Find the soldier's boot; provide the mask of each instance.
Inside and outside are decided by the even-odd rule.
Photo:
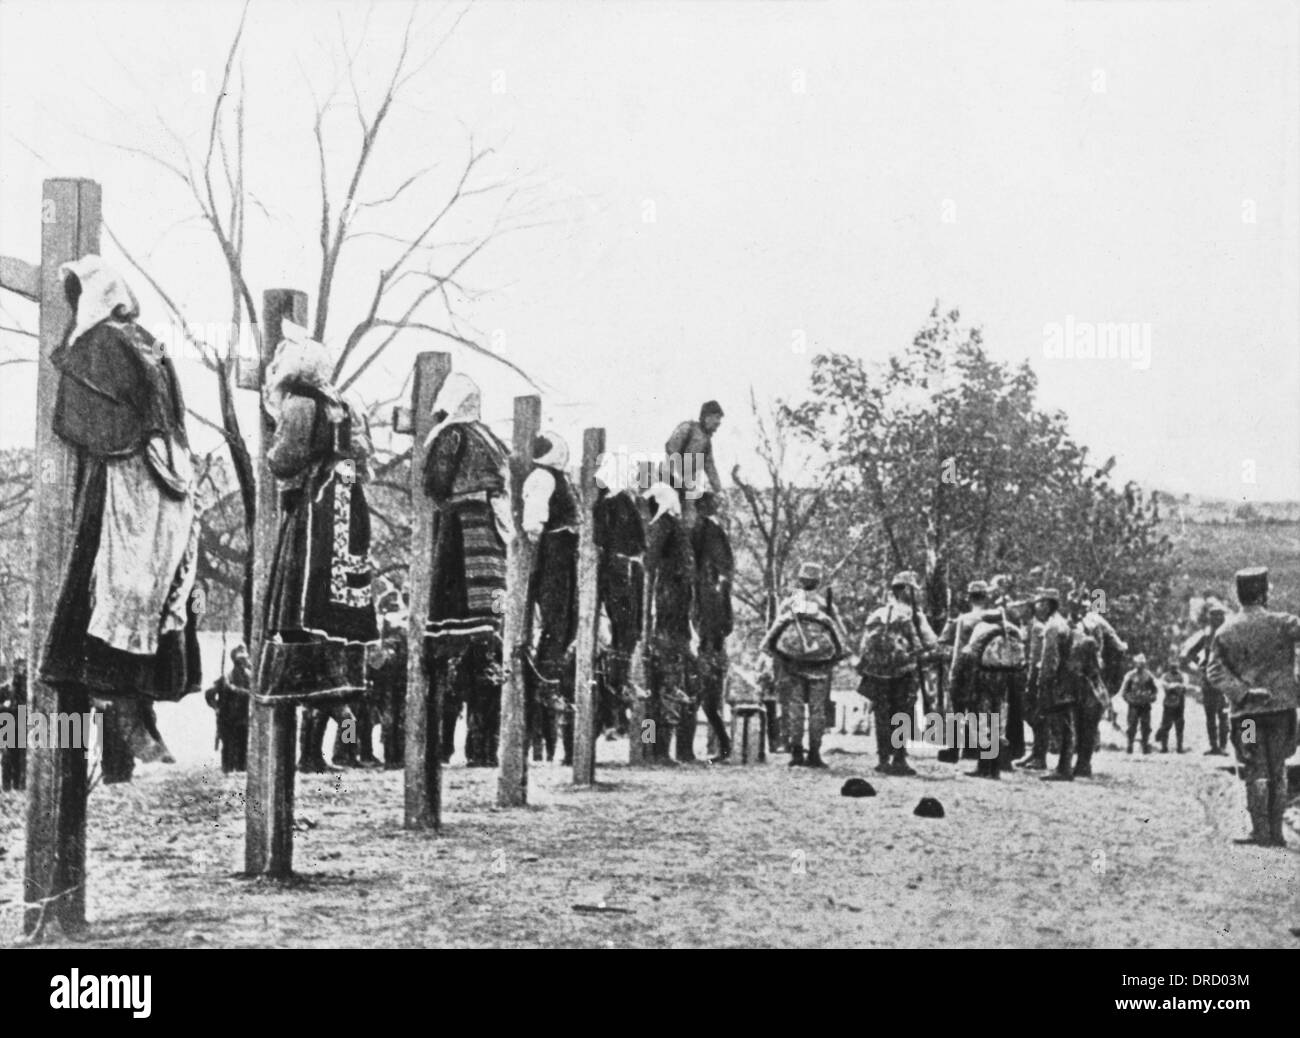
[[[806,762],[806,766],[813,768],[828,768],[820,756],[820,738],[814,737],[810,735],[809,744],[809,750]]]
[[[805,759],[803,749],[801,745],[792,745],[790,749],[791,757],[788,766],[792,767],[801,766],[805,766]]]
[[[1268,816],[1270,845],[1282,847],[1287,846],[1284,834],[1284,814],[1287,804],[1287,791],[1285,774],[1283,775],[1281,783],[1271,788],[1270,793]]]
[[[1127,739],[1127,754],[1132,755],[1134,747],[1135,737],[1131,735]]]
[[[695,718],[684,716],[682,722],[678,725],[675,737],[676,753],[676,759],[681,763],[693,762],[697,760],[693,749],[697,724]],[[688,714],[690,710],[689,704],[683,709],[684,714]]]
[[[669,767],[679,767],[679,762],[673,758],[670,750],[676,742],[677,725],[664,725],[662,729],[662,739],[656,741],[657,763]]]
[[[878,762],[875,769],[878,773],[889,774],[891,769],[890,765],[893,752],[891,744],[891,736],[888,724],[881,723],[881,718],[877,716],[875,728]]]
[[[1246,784],[1247,808],[1252,824],[1252,830],[1250,836],[1233,839],[1236,844],[1270,845],[1271,839],[1269,809],[1269,784],[1267,780],[1256,780]]]
[[[298,771],[304,773],[332,773],[341,769],[325,762],[323,751],[325,733],[329,720],[328,712],[310,707],[304,713],[300,738]]]
[[[898,776],[913,776],[918,773],[909,765],[906,750],[898,750],[894,755],[893,761],[890,767],[889,773]]]

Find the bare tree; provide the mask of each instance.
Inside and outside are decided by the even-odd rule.
[[[494,358],[532,382],[519,366],[493,352],[462,325],[452,293],[466,300],[476,294],[461,281],[465,269],[488,245],[505,234],[544,224],[538,209],[525,204],[532,189],[515,179],[490,179],[484,174],[494,149],[476,145],[472,137],[446,196],[429,210],[434,214],[410,235],[394,235],[373,224],[374,217],[430,178],[438,163],[410,172],[393,186],[379,187],[376,161],[395,103],[430,64],[467,14],[468,6],[452,13],[448,24],[431,34],[451,8],[440,8],[427,24],[417,26],[418,7],[412,5],[400,39],[399,50],[377,100],[365,101],[359,80],[356,58],[367,41],[369,10],[359,37],[351,42],[341,19],[338,26],[341,65],[336,61],[331,86],[320,96],[303,72],[314,105],[311,114],[320,196],[320,271],[314,303],[313,336],[324,341],[330,332],[337,273],[351,243],[363,238],[379,239],[391,254],[375,272],[373,293],[343,340],[334,377],[346,391],[385,353],[403,329],[416,329]],[[206,502],[201,543],[201,574],[209,579],[234,565],[241,566],[245,635],[251,630],[252,533],[256,514],[252,456],[236,412],[235,393],[240,344],[250,339],[260,354],[263,344],[255,293],[245,272],[249,205],[266,213],[245,181],[246,84],[242,52],[250,5],[245,3],[231,42],[209,118],[204,153],[196,157],[179,134],[158,113],[158,122],[176,149],[173,156],[111,139],[102,143],[148,161],[183,186],[219,248],[229,280],[230,320],[225,343],[206,342],[175,296],[106,222],[105,231],[124,257],[155,291],[186,341],[217,381],[220,414],[216,419],[191,410],[192,418],[221,434],[233,466],[233,485]],[[330,185],[330,114],[353,108],[358,129],[341,195]],[[499,198],[495,213],[478,233],[460,241],[442,236],[450,216],[472,198]],[[378,460],[379,478],[391,478],[409,458],[409,452]],[[432,36],[435,41],[425,54],[416,56],[411,41]],[[405,527],[396,519],[387,525],[397,534]]]

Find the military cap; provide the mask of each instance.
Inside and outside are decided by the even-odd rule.
[[[968,583],[966,591],[968,595],[988,595],[991,589],[988,583],[982,580],[973,580]]]
[[[1240,570],[1235,574],[1238,601],[1257,601],[1267,593],[1269,584],[1268,578],[1269,574],[1267,567],[1253,567]]]
[[[1052,587],[1045,587],[1037,590],[1035,596],[1035,601],[1049,600],[1059,604],[1061,599],[1059,590]]]
[[[823,577],[823,570],[821,564],[814,562],[805,562],[800,565],[796,579],[803,581],[811,581],[820,582]]]
[[[912,571],[901,571],[895,575],[890,584],[890,588],[903,587],[919,588],[919,584],[915,575]]]
[[[1226,616],[1228,611],[1226,605],[1221,601],[1216,599],[1209,602],[1206,607],[1207,614],[1217,614]]]

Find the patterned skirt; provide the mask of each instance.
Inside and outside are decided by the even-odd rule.
[[[282,495],[282,518],[268,585],[264,623],[264,647],[259,688],[263,696],[300,702],[352,698],[366,690],[366,649],[379,640],[370,561],[370,516],[362,485],[340,471],[332,474],[314,494],[309,490],[293,491]]]
[[[505,605],[507,562],[506,544],[496,526],[493,512],[486,501],[466,501],[438,512],[434,540],[429,612],[425,633],[426,657],[443,658],[461,656],[470,646],[479,645],[499,650]]]

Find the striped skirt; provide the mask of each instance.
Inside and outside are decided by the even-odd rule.
[[[425,653],[438,657],[460,656],[472,644],[499,646],[505,606],[507,550],[487,502],[470,500],[440,511],[436,516],[429,612],[425,634]]]

